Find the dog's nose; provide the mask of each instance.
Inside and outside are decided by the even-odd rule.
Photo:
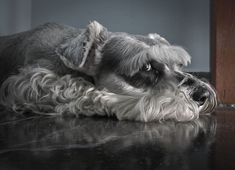
[[[200,106],[204,104],[209,97],[209,92],[206,87],[202,86],[198,86],[200,87],[197,87],[194,91],[192,95],[192,99],[197,102]]]

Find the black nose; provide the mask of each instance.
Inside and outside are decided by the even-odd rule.
[[[198,102],[198,103],[200,106],[204,104],[205,102],[209,97],[209,92],[206,87],[202,86],[200,86],[196,88],[195,89],[192,95],[192,99],[197,102]]]

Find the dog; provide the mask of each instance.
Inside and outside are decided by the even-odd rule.
[[[54,23],[47,23],[32,30],[0,38],[1,77],[3,77],[0,93],[0,103],[5,107],[19,113],[26,113],[31,112],[44,115],[73,115],[77,116],[81,115],[90,116],[96,115],[105,116],[114,116],[119,120],[133,120],[145,122],[172,119],[178,121],[190,121],[198,118],[200,114],[205,114],[213,112],[217,104],[217,99],[215,90],[209,83],[201,80],[190,74],[183,71],[183,68],[191,62],[191,57],[182,47],[171,45],[166,39],[155,33],[151,33],[147,35],[134,35],[122,32],[109,32],[104,26],[94,20],[84,29],[79,29]]]

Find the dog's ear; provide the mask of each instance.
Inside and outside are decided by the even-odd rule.
[[[97,22],[93,21],[87,26],[88,27],[75,37],[71,39],[69,39],[64,43],[59,46],[56,50],[59,55],[61,59],[67,67],[77,70],[78,70],[92,76],[95,75],[97,67],[101,59],[100,51],[102,47],[107,39],[108,32],[107,29]]]

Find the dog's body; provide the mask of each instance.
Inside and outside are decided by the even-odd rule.
[[[156,34],[149,34],[148,36],[132,35],[125,33],[116,33],[108,32],[106,28],[96,22],[91,22],[86,29],[81,30],[66,26],[51,23],[43,25],[30,31],[10,36],[0,38],[0,57],[1,61],[0,69],[2,69],[0,73],[4,81],[1,88],[1,93],[0,100],[1,104],[18,112],[32,111],[36,113],[54,115],[69,114],[73,114],[77,115],[81,114],[89,116],[96,114],[101,115],[114,115],[121,120],[126,119],[144,121],[148,121],[166,119],[175,119],[179,121],[186,121],[194,119],[198,117],[200,113],[207,113],[213,111],[216,105],[216,94],[209,84],[198,79],[189,74],[182,71],[182,66],[186,66],[190,61],[190,57],[186,51],[179,47],[170,45],[165,39]],[[15,74],[8,78],[8,73]],[[7,74],[5,70],[9,70]]]

